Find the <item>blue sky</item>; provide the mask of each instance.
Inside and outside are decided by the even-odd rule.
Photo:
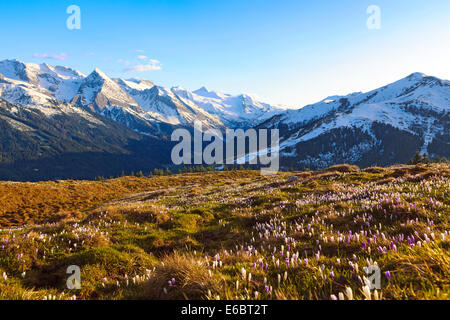
[[[94,1],[28,1],[17,1],[2,1],[0,5],[0,26],[1,44],[0,59],[16,58],[22,61],[66,65],[88,74],[97,66],[112,77],[135,77],[149,79],[160,85],[170,87],[179,85],[192,91],[204,85],[209,89],[232,93],[250,92],[265,101],[300,107],[320,100],[330,95],[369,90],[394,81],[414,72],[422,72],[450,80],[450,0],[342,0],[338,1],[312,0],[224,0]],[[81,30],[70,30],[66,28],[67,7],[74,4],[81,8]],[[381,10],[381,30],[369,30],[365,24],[370,15],[366,11],[369,5],[377,5]]]

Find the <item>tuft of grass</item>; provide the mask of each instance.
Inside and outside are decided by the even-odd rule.
[[[319,170],[322,172],[332,172],[334,171],[344,173],[348,173],[359,172],[360,170],[360,168],[359,167],[355,165],[345,164],[341,164],[337,165],[334,165],[329,167],[325,169]]]
[[[156,270],[152,277],[144,286],[144,294],[142,298],[149,299],[179,299],[194,300],[203,299],[214,296],[218,293],[222,291],[221,286],[221,281],[216,274],[210,276],[205,261],[200,258],[193,255],[185,254],[181,254],[176,251],[161,258],[161,264]],[[173,283],[169,284],[169,281],[174,281]]]

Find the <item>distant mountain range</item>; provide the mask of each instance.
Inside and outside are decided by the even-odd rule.
[[[381,88],[365,93],[355,93],[345,96],[331,96],[317,103],[295,110],[261,102],[248,94],[232,95],[201,89],[191,92],[179,87],[166,89],[147,80],[111,78],[97,68],[89,76],[67,67],[28,63],[12,60],[0,61],[0,179],[27,180],[66,178],[91,178],[97,175],[116,175],[123,171],[127,173],[138,170],[149,171],[153,168],[170,166],[171,132],[178,127],[191,128],[194,120],[201,120],[205,128],[279,128],[281,135],[281,165],[290,168],[317,168],[344,162],[357,164],[361,166],[386,165],[407,161],[418,151],[432,155],[450,157],[449,111],[450,107],[450,82],[415,72],[405,78]]]
[[[200,119],[205,126],[218,128],[233,127],[250,127],[282,111],[280,107],[259,102],[249,95],[243,94],[236,96],[209,91],[205,87],[193,92],[178,87],[167,89],[156,85],[149,80],[109,78],[102,70],[96,69],[87,76],[78,71],[65,67],[42,64],[25,63],[15,60],[0,61],[0,72],[3,76],[1,91],[1,97],[10,102],[26,106],[31,106],[41,109],[46,109],[50,101],[58,100],[62,102],[71,103],[110,118],[142,133],[158,134],[161,129],[158,125],[175,126],[187,126],[192,125],[194,119]]]

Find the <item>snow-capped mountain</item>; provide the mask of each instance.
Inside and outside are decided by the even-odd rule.
[[[89,106],[99,113],[106,108],[113,106],[126,108],[130,108],[136,110],[140,110],[137,104],[132,97],[131,97],[119,87],[119,85],[111,79],[104,73],[100,70],[96,68],[91,74],[83,79],[79,88],[75,96],[73,97],[72,102],[76,103],[83,106]]]
[[[337,96],[329,97],[315,104],[296,110],[289,110],[268,120],[262,126],[282,129],[283,139],[280,145],[281,153],[289,164],[302,167],[324,167],[334,163],[350,162],[364,166],[376,163],[380,165],[408,161],[417,150],[431,155],[450,156],[450,133],[449,122],[450,96],[450,82],[418,73],[413,73],[407,77],[388,85],[366,93],[355,93],[345,96]]]
[[[76,93],[82,81],[86,76],[80,72],[73,70],[68,67],[58,66],[54,67],[46,64],[23,63],[17,60],[5,60],[0,62],[0,73],[6,78],[16,81],[21,84],[26,83],[47,91],[53,97],[64,102],[70,101]]]
[[[142,80],[132,79],[130,80],[117,79],[113,80],[120,86],[122,90],[131,96],[143,110],[142,114],[146,119],[173,125],[177,125],[192,126],[195,119],[199,119],[207,127],[220,128],[224,127],[219,117],[210,114],[205,110],[194,104],[189,104],[179,98],[179,97],[173,90],[169,90],[160,86],[157,86],[150,82]]]
[[[217,116],[229,127],[252,127],[266,120],[275,115],[280,113],[285,109],[281,106],[274,106],[257,101],[254,97],[246,94],[241,94],[235,96],[213,91],[209,91],[204,87],[191,92],[180,87],[175,87],[171,89],[179,98],[187,104],[199,106],[209,113]]]
[[[15,60],[0,61],[0,98],[1,98],[13,104],[23,106],[37,110],[47,116],[52,116],[64,114],[76,114],[94,123],[99,123],[98,119],[94,118],[89,112],[70,103],[71,97],[77,89],[77,85],[81,83],[81,80],[84,75],[67,67],[54,67],[44,64],[40,65],[28,63],[22,63]]]
[[[132,79],[113,79],[97,68],[87,76],[68,67],[52,66],[45,64],[24,63],[17,60],[5,60],[0,62],[0,72],[1,77],[0,97],[12,103],[44,109],[48,109],[49,105],[54,105],[55,100],[62,102],[69,102],[115,120],[141,133],[157,135],[159,131],[166,133],[174,126],[192,126],[195,119],[202,121],[205,127],[223,129],[227,127],[251,127],[282,110],[278,107],[263,103],[247,95],[232,96],[200,89],[192,93],[179,87],[169,89],[159,86],[148,80]]]
[[[71,68],[44,64],[23,63],[16,60],[0,60],[0,174],[0,178],[30,177],[29,172],[37,178],[61,176],[90,177],[96,172],[118,174],[122,168],[147,170],[150,162],[154,168],[170,164],[170,135],[176,127],[192,128],[194,120],[201,120],[205,128],[276,128],[280,130],[280,161],[282,166],[293,168],[319,168],[338,163],[353,163],[363,167],[407,162],[418,151],[429,154],[450,157],[450,82],[419,73],[414,73],[400,80],[380,88],[364,93],[359,92],[341,96],[330,96],[317,103],[294,110],[288,110],[261,102],[248,94],[230,95],[202,88],[192,92],[180,87],[164,88],[148,80],[112,78],[97,68],[87,76]]]

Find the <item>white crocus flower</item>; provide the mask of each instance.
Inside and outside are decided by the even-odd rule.
[[[353,300],[353,293],[351,288],[350,287],[346,287],[346,293],[348,300]]]

